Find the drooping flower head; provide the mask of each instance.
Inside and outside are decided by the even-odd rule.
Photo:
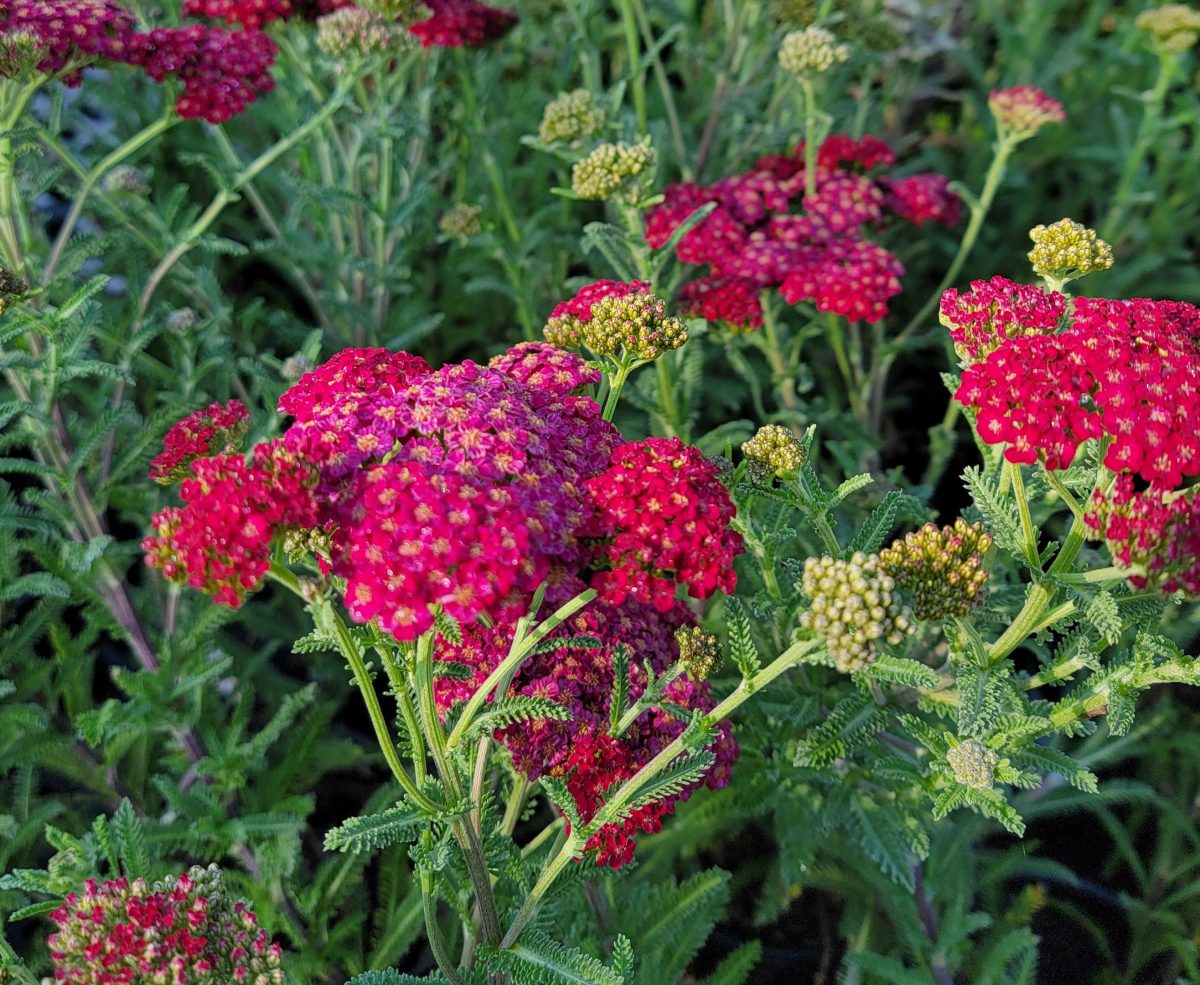
[[[1040,88],[1029,85],[1019,85],[1004,89],[993,90],[989,95],[989,106],[1002,135],[1007,135],[1017,140],[1029,139],[1046,125],[1063,122],[1067,117],[1062,104],[1048,95]]]
[[[597,513],[594,528],[597,541],[592,563],[599,570],[591,583],[606,597],[618,603],[628,597],[650,602],[664,612],[674,604],[676,583],[686,586],[692,598],[708,598],[717,588],[730,593],[737,581],[732,562],[743,546],[741,536],[728,528],[735,510],[714,466],[698,450],[672,438],[650,438],[622,445],[613,452],[608,468],[585,483],[587,494]]]
[[[248,424],[248,414],[244,405],[239,400],[230,400],[226,406],[215,402],[207,408],[196,412],[174,425],[165,436],[163,450],[152,462],[149,477],[157,482],[170,483],[178,481],[189,474],[190,466],[195,459],[232,451],[238,447],[245,436]]]
[[[429,17],[412,24],[409,29],[425,48],[434,47],[456,48],[461,47],[477,47],[502,37],[515,27],[518,18],[514,12],[471,0],[421,0],[431,13]]]
[[[280,946],[271,942],[247,903],[228,896],[221,871],[211,865],[149,885],[142,880],[87,881],[82,893],[70,893],[50,917],[57,929],[48,939],[55,981],[64,985],[118,985],[122,983],[168,983],[172,985],[203,985],[207,983],[242,983],[246,985],[283,985]]]

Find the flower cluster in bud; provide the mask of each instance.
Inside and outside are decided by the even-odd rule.
[[[365,58],[391,50],[398,40],[411,37],[406,33],[398,31],[394,25],[371,11],[356,7],[346,7],[322,16],[317,22],[316,45],[323,53],[340,62]]]
[[[606,201],[613,199],[635,205],[641,198],[644,186],[654,167],[655,155],[649,143],[634,144],[618,143],[603,143],[572,167],[572,190],[579,198]]]
[[[817,0],[772,0],[770,7],[770,13],[773,19],[781,23],[796,24],[805,27],[810,25],[817,19],[819,12],[819,5]]]
[[[987,281],[976,280],[966,294],[954,289],[947,290],[941,298],[939,312],[941,324],[949,329],[956,353],[964,365],[981,361],[1009,340],[1023,335],[1049,335],[1056,331],[1066,311],[1067,299],[1059,292],[1048,292],[1039,286],[1017,284],[998,275]]]
[[[617,606],[601,597],[571,618],[549,638],[562,641],[556,648],[543,647],[522,665],[510,687],[509,695],[532,696],[561,703],[570,713],[565,719],[538,719],[518,723],[500,731],[496,737],[511,753],[514,766],[531,780],[545,775],[568,778],[569,790],[584,821],[589,821],[618,782],[631,776],[684,730],[686,722],[678,709],[709,711],[716,705],[707,682],[685,676],[675,677],[662,692],[663,705],[646,708],[618,738],[609,734],[617,650],[624,651],[629,701],[641,699],[649,682],[645,666],[658,678],[668,673],[681,655],[675,631],[691,624],[689,611],[678,603],[665,612],[631,599]],[[605,826],[585,845],[585,854],[595,853],[600,864],[618,867],[633,859],[635,835],[659,830],[661,820],[702,784],[714,790],[728,785],[738,750],[728,722],[722,722],[709,748],[717,758],[704,780],[620,822]],[[522,605],[513,602],[497,614],[497,623],[488,629],[479,624],[463,627],[462,642],[439,645],[435,658],[471,668],[471,678],[437,677],[434,687],[439,710],[444,714],[480,686],[510,647]],[[553,582],[546,599],[551,605],[564,601],[585,587],[575,578],[566,578]],[[596,640],[599,645],[584,645],[580,640]]]
[[[0,315],[4,314],[10,304],[28,292],[28,284],[21,278],[17,276],[4,267],[0,265]]]
[[[1200,12],[1185,4],[1172,3],[1144,11],[1135,20],[1136,27],[1150,33],[1155,44],[1163,53],[1180,54],[1195,46],[1200,38]]]
[[[665,302],[652,294],[638,292],[624,295],[611,295],[598,300],[591,308],[591,317],[580,325],[580,335],[583,343],[597,355],[617,356],[623,350],[642,360],[654,360],[664,352],[681,347],[688,339],[688,330],[680,319],[667,315]]]
[[[172,426],[164,440],[164,450],[152,460],[149,477],[157,482],[167,484],[180,481],[189,474],[192,462],[199,458],[222,454],[236,450],[244,439],[248,428],[248,412],[239,400],[232,400],[225,406],[215,402],[206,409],[196,412]]]
[[[558,303],[553,310],[544,330],[544,336],[547,342],[565,348],[575,348],[583,343],[582,326],[592,318],[592,307],[607,296],[625,296],[636,293],[646,293],[650,291],[650,282],[637,280],[629,282],[602,280],[586,285],[580,289],[573,298]]]
[[[30,30],[17,29],[0,34],[0,78],[10,78],[23,79],[31,75],[47,56],[47,49],[37,34]]]
[[[679,650],[679,661],[685,673],[695,682],[706,681],[721,665],[723,657],[720,643],[716,636],[706,632],[700,626],[688,625],[677,630],[675,635]]]
[[[1059,290],[1066,282],[1077,279],[1093,271],[1102,271],[1112,267],[1114,261],[1111,246],[1099,238],[1096,231],[1068,218],[1064,218],[1048,226],[1040,224],[1030,230],[1029,235],[1034,244],[1028,255],[1034,271],[1054,289]]]
[[[111,194],[124,194],[136,196],[146,196],[150,190],[145,174],[139,169],[130,165],[121,165],[112,169],[103,179],[103,188]]]
[[[994,773],[998,758],[995,752],[976,739],[969,738],[949,749],[947,753],[947,761],[955,779],[964,786],[976,790],[986,790],[992,787],[994,780]]]
[[[824,638],[827,651],[836,668],[845,674],[859,671],[878,659],[882,642],[897,646],[912,629],[897,591],[895,580],[884,572],[878,556],[856,552],[848,561],[827,557],[806,559],[800,587],[810,600],[810,607],[800,615],[801,627],[816,632]]]
[[[742,537],[728,527],[736,511],[714,465],[697,450],[673,438],[649,438],[621,445],[613,451],[608,468],[585,482],[586,493],[595,513],[593,532],[598,539],[590,562],[598,570],[591,583],[604,596],[618,603],[628,597],[651,602],[662,612],[674,606],[676,583],[687,587],[692,598],[708,598],[717,588],[730,593],[737,582],[732,560],[743,550]]]
[[[408,30],[421,41],[423,47],[477,47],[504,36],[516,26],[517,16],[513,11],[494,7],[474,0],[421,0],[431,13],[428,18],[412,24]]]
[[[804,465],[807,455],[803,446],[790,429],[779,425],[770,424],[760,427],[753,437],[741,445],[741,451],[750,463],[751,476],[758,481],[764,481],[771,476],[788,477],[796,475]]]
[[[482,208],[477,205],[461,202],[456,204],[442,216],[439,222],[439,227],[442,232],[465,241],[482,233],[482,227],[480,219]]]
[[[880,553],[880,569],[895,579],[896,585],[914,595],[913,611],[916,618],[922,620],[938,620],[951,616],[965,616],[981,603],[989,576],[982,567],[983,561],[992,544],[992,537],[984,531],[982,524],[969,524],[960,517],[953,525],[940,528],[929,522],[919,530],[895,541]]]
[[[665,188],[664,201],[646,214],[646,240],[654,248],[664,247],[682,223],[705,205],[716,206],[677,243],[675,253],[682,263],[708,266],[708,272],[684,285],[679,298],[681,310],[736,329],[752,329],[762,324],[761,292],[777,288],[788,303],[811,302],[821,311],[872,324],[887,316],[889,300],[900,292],[904,267],[893,254],[867,239],[867,225],[885,225],[890,215],[917,224],[933,221],[949,225],[960,221],[961,204],[941,175],[923,174],[897,179],[867,174],[872,169],[891,166],[896,159],[886,144],[872,136],[857,140],[836,133],[825,140],[816,154],[816,195],[806,196],[805,154],[802,145],[791,154],[762,157],[749,172],[723,178],[707,187],[685,182]]]
[[[280,946],[271,942],[246,902],[229,898],[220,869],[210,865],[148,886],[143,880],[86,881],[83,893],[71,893],[50,916],[57,928],[48,940],[55,982],[65,985],[120,985],[124,983],[169,983],[173,985],[283,985]]]
[[[583,88],[561,95],[546,105],[537,135],[543,143],[572,143],[591,136],[600,131],[606,122],[606,114],[604,108],[597,105],[591,93]]]
[[[1066,118],[1065,110],[1061,103],[1047,95],[1042,89],[1029,85],[1019,85],[1005,89],[993,90],[989,95],[989,107],[996,120],[1002,136],[1008,136],[1015,140],[1023,140],[1031,137],[1046,125],[1063,122]]]
[[[837,42],[836,37],[826,29],[813,25],[805,29],[788,33],[783,39],[778,57],[780,66],[790,75],[805,78],[824,73],[836,65],[843,63],[849,58],[850,50],[848,46]]]

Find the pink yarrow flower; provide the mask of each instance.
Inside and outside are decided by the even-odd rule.
[[[422,42],[423,47],[477,47],[502,37],[515,27],[518,17],[513,11],[494,7],[474,0],[423,0],[423,4],[431,11],[431,17],[410,26],[409,31]]]
[[[1038,87],[1030,85],[1019,85],[1008,88],[993,90],[989,95],[989,107],[1001,128],[1021,138],[1030,137],[1047,124],[1065,122],[1066,114],[1063,105]]]

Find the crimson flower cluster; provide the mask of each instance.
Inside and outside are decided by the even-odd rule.
[[[150,478],[158,482],[173,482],[185,478],[193,460],[236,448],[245,434],[248,416],[245,406],[239,400],[231,400],[224,406],[215,402],[207,408],[196,412],[174,425],[164,438],[164,449],[151,463]]]
[[[273,21],[301,17],[312,19],[342,8],[354,5],[353,0],[184,0],[181,12],[184,16],[198,16],[220,19],[252,29],[258,29]]]
[[[157,28],[147,32],[140,31],[131,12],[112,0],[12,0],[0,9],[0,33],[30,32],[47,52],[37,68],[47,74],[63,73],[67,84],[79,84],[81,67],[96,61],[122,63],[140,68],[157,83],[172,77],[182,83],[183,90],[176,102],[176,110],[182,118],[197,118],[221,124],[243,110],[259,96],[271,90],[274,84],[269,72],[278,52],[273,40],[256,30],[233,31],[201,25]]]
[[[751,170],[707,185],[681,183],[666,188],[664,202],[646,214],[646,238],[651,247],[661,248],[688,217],[709,202],[716,208],[682,238],[675,251],[682,262],[709,268],[707,273],[685,285],[679,297],[682,311],[736,328],[752,329],[762,324],[760,296],[763,290],[779,289],[787,303],[812,302],[819,310],[835,313],[852,321],[877,322],[887,314],[888,301],[900,292],[904,267],[891,252],[866,238],[866,226],[884,226],[888,213],[918,226],[931,221],[953,226],[961,218],[961,204],[942,175],[921,174],[897,178],[869,173],[892,165],[896,159],[887,145],[872,136],[858,140],[834,134],[823,143],[816,156],[815,195],[806,196],[804,150],[761,158]]]
[[[497,735],[511,753],[515,767],[532,780],[546,775],[567,778],[568,789],[584,822],[590,821],[614,787],[634,774],[684,729],[685,723],[658,705],[643,712],[619,738],[610,734],[610,709],[614,683],[614,658],[619,648],[625,652],[630,700],[641,698],[647,685],[645,663],[659,676],[679,659],[675,628],[693,623],[689,611],[677,602],[665,613],[632,598],[618,604],[601,598],[573,617],[553,634],[563,645],[540,652],[523,665],[508,694],[544,698],[565,705],[570,719],[536,719],[506,728]],[[462,644],[439,647],[438,658],[471,668],[469,679],[441,677],[436,686],[439,706],[445,713],[480,686],[511,644],[516,620],[524,607],[511,605],[491,629],[477,625],[464,632]],[[678,801],[689,797],[694,788],[640,809],[624,821],[604,826],[584,845],[584,852],[595,851],[598,863],[616,868],[633,859],[635,834],[657,832]],[[663,698],[677,708],[707,712],[715,705],[708,684],[680,675],[667,686]],[[727,722],[722,724],[710,748],[717,759],[702,783],[715,790],[728,784],[738,748]],[[568,578],[548,592],[550,602],[564,600],[583,588],[583,583]]]
[[[1200,309],[1186,303],[1145,299],[1066,298],[1062,294],[997,278],[973,283],[968,293],[946,292],[940,312],[966,365],[955,398],[975,412],[977,433],[986,443],[1005,445],[1005,458],[1014,463],[1040,462],[1050,471],[1070,467],[1082,443],[1099,438],[1105,442],[1103,465],[1118,475],[1111,493],[1096,493],[1084,517],[1094,537],[1105,540],[1117,564],[1130,569],[1133,584],[1200,594],[1200,499],[1182,485],[1200,472],[1200,442],[1194,424],[1200,412]]]
[[[172,985],[279,985],[285,980],[280,965],[280,948],[270,940],[245,902],[231,900],[225,892],[222,875],[214,866],[207,869],[196,867],[189,872],[149,886],[142,880],[86,881],[83,893],[70,893],[50,917],[57,929],[48,939],[55,981],[64,985],[125,985],[136,982],[160,982]]]

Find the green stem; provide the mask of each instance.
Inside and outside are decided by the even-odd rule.
[[[173,111],[145,127],[103,158],[88,172],[56,237],[40,278],[41,285],[46,286],[50,281],[58,265],[90,195],[101,178],[119,164],[157,137],[182,121]]]
[[[501,942],[501,948],[511,947],[536,914],[544,897],[563,870],[576,855],[586,840],[585,831],[573,830],[556,854],[550,859]],[[820,645],[817,641],[805,640],[793,644],[770,664],[742,682],[705,717],[715,724],[727,718],[757,691],[796,665],[811,651]],[[635,799],[640,791],[675,760],[687,748],[682,734],[665,747],[609,797],[587,827],[587,831],[601,827]]]
[[[639,133],[646,133],[648,124],[645,82],[641,48],[637,24],[633,6],[633,0],[618,0],[621,11],[626,48],[630,63],[630,81]]]
[[[675,384],[667,360],[667,353],[662,353],[655,361],[656,373],[659,392],[660,411],[668,431],[668,437],[680,436],[682,422],[679,419],[678,403],[675,397]]]
[[[341,106],[343,99],[353,85],[352,81],[344,79],[322,108],[301,126],[266,150],[233,179],[229,187],[221,189],[204,212],[195,220],[175,247],[166,254],[152,272],[139,299],[139,317],[145,314],[156,291],[175,263],[191,250],[229,204],[236,200],[239,190],[327,121]]]
[[[815,90],[811,80],[807,78],[800,78],[804,99],[805,155],[805,193],[807,198],[813,198],[817,195],[816,173],[817,149],[816,132],[816,101]]]
[[[396,701],[407,732],[413,745],[413,764],[417,785],[423,784],[427,776],[426,751],[424,739],[409,692],[407,671],[396,657],[395,651],[387,644],[375,647],[388,678],[392,693]]]
[[[681,124],[673,88],[670,82],[658,48],[655,43],[652,26],[642,0],[633,0],[634,9],[646,48],[650,55],[656,81],[665,109],[683,180],[690,181],[694,177],[688,158],[688,151]]]
[[[663,689],[680,676],[684,671],[683,666],[678,662],[665,672],[663,676],[654,682],[657,699],[647,701],[644,697],[636,701],[633,706],[626,710],[618,722],[615,731],[609,733],[618,738],[627,731],[641,714],[655,706],[661,698]]]
[[[1111,243],[1120,233],[1128,211],[1129,202],[1138,173],[1154,141],[1160,122],[1167,94],[1178,65],[1178,57],[1168,52],[1159,51],[1159,66],[1155,84],[1148,96],[1133,147],[1124,162],[1124,166],[1111,200],[1112,204],[1099,237]]]
[[[931,457],[920,482],[932,489],[936,489],[950,461],[953,450],[952,439],[958,418],[961,414],[961,405],[952,398],[948,401],[947,409],[941,422],[930,430]]]
[[[799,437],[802,432],[800,417],[801,410],[796,391],[794,367],[785,356],[781,343],[773,298],[769,292],[763,292],[760,298],[760,305],[763,315],[763,338],[766,342],[760,346],[771,368],[780,402],[793,419],[790,426]]]
[[[16,187],[15,168],[16,162],[13,142],[11,134],[40,83],[36,80],[20,88],[15,89],[6,114],[0,121],[0,249],[3,249],[7,265],[17,274],[24,274],[24,264],[17,227],[20,211]],[[0,79],[0,87],[8,88],[12,84]]]
[[[616,367],[615,374],[609,377],[609,389],[602,414],[604,420],[611,422],[616,412],[622,391],[630,374],[637,364],[630,361],[624,355]]]
[[[1043,469],[1043,473],[1047,482],[1071,512],[1074,518],[1082,522],[1084,510],[1082,506],[1055,474],[1054,470]]]
[[[1028,496],[1025,489],[1020,465],[1012,463],[1005,459],[1002,467],[1009,472],[1022,527],[1024,543],[1023,548],[1026,558],[1032,566],[1040,567],[1040,554],[1038,546],[1038,538],[1029,509]]]
[[[457,971],[457,967],[450,957],[437,919],[436,904],[432,875],[422,866],[419,872],[427,937],[435,962],[440,970],[453,985],[466,985]]]
[[[830,340],[838,367],[845,384],[848,402],[857,420],[866,423],[868,410],[863,401],[847,352],[841,319],[837,315],[830,314],[827,320]]]

